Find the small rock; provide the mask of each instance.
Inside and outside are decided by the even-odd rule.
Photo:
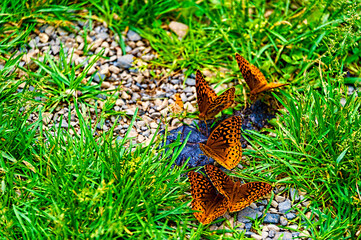
[[[39,40],[43,43],[47,43],[49,39],[49,36],[45,33],[40,33],[39,36]]]
[[[245,223],[246,223],[250,222],[249,218],[252,219],[256,219],[262,216],[262,213],[249,207],[247,207],[245,208],[239,212],[237,217],[238,221]]]
[[[266,231],[262,231],[262,239],[266,239],[268,236],[268,232]]]
[[[114,73],[117,74],[120,72],[120,69],[117,67],[113,65],[112,65],[110,66],[109,67],[109,71]]]
[[[54,35],[55,29],[53,26],[49,26],[45,29],[45,33],[49,36],[51,36],[53,33]]]
[[[184,105],[184,109],[188,110],[187,111],[187,112],[192,113],[193,113],[197,111],[197,109],[193,107],[193,106],[190,102],[186,102]]]
[[[108,89],[111,85],[110,82],[104,81],[103,81],[101,85],[101,89],[102,88]]]
[[[279,203],[283,202],[286,198],[282,196],[278,195],[276,195],[275,198],[275,200]]]
[[[253,233],[252,235],[251,233],[251,238],[253,238],[257,240],[262,240],[263,238],[263,236],[261,236],[255,233]]]
[[[188,26],[182,23],[173,21],[171,23],[170,21],[169,27],[178,37],[183,38],[186,34],[188,30]]]
[[[279,204],[276,202],[278,201],[272,200],[271,205],[272,207],[277,208]]]
[[[126,112],[127,115],[129,115],[133,116],[135,112],[134,109],[127,109]]]
[[[282,216],[280,218],[280,222],[282,226],[287,226],[288,222],[286,218]]]
[[[130,54],[126,54],[128,55],[125,55],[118,57],[117,63],[120,67],[128,69],[129,68],[132,66],[134,56]]]
[[[279,223],[280,217],[278,214],[267,213],[265,219],[264,218],[264,223],[268,223],[277,224]]]
[[[299,199],[299,195],[297,190],[293,188],[290,189],[290,194],[292,201],[298,201]]]
[[[63,118],[61,125],[61,127],[65,128],[69,128],[67,127],[69,126],[67,121],[64,119]]]
[[[272,230],[276,232],[280,231],[280,228],[277,226],[273,224],[270,224],[266,227],[271,231]]]
[[[129,138],[132,138],[137,136],[138,134],[136,130],[132,129],[131,129],[128,135]]]
[[[141,40],[141,36],[137,33],[131,30],[129,30],[127,34],[128,39],[131,41],[135,42]]]
[[[124,90],[121,95],[121,98],[127,100],[131,99],[131,98]]]
[[[49,124],[53,116],[53,114],[49,112],[44,112],[42,115],[42,120],[45,124]]]
[[[268,235],[271,239],[272,238],[275,236],[275,231],[274,230],[270,230],[268,233]]]
[[[159,105],[156,104],[157,107],[158,105],[157,110],[160,111],[167,107],[168,105],[168,99],[164,99],[164,101]]]
[[[296,218],[296,215],[293,213],[288,213],[287,212],[286,217],[288,220],[292,220],[292,219]]]
[[[185,83],[190,86],[195,86],[196,84],[196,83],[195,79],[191,78],[188,78]]]
[[[137,139],[139,143],[140,143],[144,142],[145,138],[143,135],[139,134],[138,137],[138,139]]]
[[[247,222],[246,224],[245,222],[245,228],[246,230],[250,230],[252,227],[252,223],[251,222]]]
[[[281,213],[285,213],[291,209],[291,201],[288,199],[287,199],[283,202],[281,202],[278,206],[278,208]]]

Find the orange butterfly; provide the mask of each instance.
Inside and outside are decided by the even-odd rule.
[[[199,143],[200,148],[207,156],[212,158],[216,161],[221,165],[229,170],[235,167],[240,161],[242,154],[242,149],[240,141],[241,135],[241,129],[242,121],[239,116],[233,116],[223,121],[213,130],[208,139],[206,144]]]
[[[265,77],[261,71],[255,66],[249,63],[247,60],[237,53],[236,54],[236,60],[238,64],[240,70],[245,80],[251,91],[251,94],[255,94],[275,88],[282,87],[280,86],[288,85],[288,83],[285,84],[281,83],[267,83],[267,81]]]
[[[263,182],[252,182],[241,185],[239,181],[233,182],[231,178],[218,168],[212,165],[206,165],[205,168],[206,172],[212,183],[220,193],[224,195],[228,199],[229,203],[229,212],[234,212],[239,211],[246,207],[255,201],[271,192],[272,188],[270,184]]]
[[[213,119],[218,113],[227,108],[233,105],[234,101],[235,88],[233,87],[229,89],[223,93],[219,96],[217,96],[214,90],[210,88],[199,70],[197,70],[196,75],[196,85],[197,101],[200,112],[199,117],[200,120],[204,120]]]
[[[188,175],[191,185],[191,193],[193,199],[191,203],[192,207],[192,210],[198,211],[200,212],[194,212],[194,216],[196,217],[198,221],[204,224],[208,224],[225,213],[228,207],[228,202],[226,198],[218,192],[212,184],[206,177],[199,173],[192,171],[188,173]]]
[[[175,96],[175,101],[174,103],[170,105],[170,109],[173,113],[177,114],[181,113],[184,109],[183,101],[182,100],[179,93],[176,93]]]

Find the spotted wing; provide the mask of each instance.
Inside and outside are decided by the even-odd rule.
[[[270,184],[263,182],[252,182],[240,185],[240,181],[233,182],[231,178],[226,174],[218,168],[212,165],[206,165],[205,168],[207,175],[211,180],[212,183],[220,193],[224,195],[228,200],[230,205],[229,210],[231,212],[239,211],[246,207],[255,201],[271,192],[272,188]]]
[[[205,114],[206,119],[210,119],[214,118],[217,114],[223,110],[228,108],[232,106],[234,102],[235,89],[236,88],[232,87],[213,100],[213,101],[208,108]]]
[[[229,146],[233,146],[240,142],[242,121],[241,117],[237,116],[233,116],[229,118],[228,118],[220,123],[212,132],[209,137],[207,141],[207,146],[208,146],[213,149],[217,149],[219,148],[223,149],[229,147]]]
[[[191,204],[192,206],[192,210],[196,211],[194,214],[198,221],[204,224],[208,224],[225,213],[228,207],[228,202],[226,198],[218,192],[207,178],[201,174],[193,171],[190,171],[188,175],[191,185],[191,192],[193,199]]]
[[[262,81],[266,79],[265,78],[258,68],[248,62],[247,60],[237,53],[236,54],[236,60],[243,77],[249,87],[251,91],[261,85],[265,83]],[[264,84],[267,84],[267,80],[266,83]]]
[[[211,89],[207,82],[205,80],[202,74],[199,70],[197,70],[196,75],[196,85],[197,101],[200,113],[204,115],[211,104],[217,97],[217,96],[213,89]]]
[[[251,91],[251,94],[256,94],[261,92],[270,90],[276,88],[278,88],[289,84],[287,83],[270,83],[268,84],[263,86],[259,88],[257,88]]]
[[[242,156],[242,148],[240,142],[239,142],[234,145],[229,147],[221,148],[212,148],[204,144],[200,143],[199,144],[201,150],[209,157],[210,157],[216,161],[221,165],[227,169],[230,170],[234,168],[240,161]]]
[[[233,196],[229,198],[230,204],[229,211],[232,212],[240,211],[241,210],[257,200],[271,192],[272,188],[273,187],[269,184],[264,182],[252,182],[240,185],[240,183],[239,182],[235,182],[236,187],[233,193]]]

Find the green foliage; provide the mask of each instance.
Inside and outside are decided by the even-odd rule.
[[[361,157],[361,143],[360,139],[361,131],[361,102],[355,93],[349,97],[337,90],[343,85],[334,86],[331,81],[323,82],[323,86],[319,92],[309,88],[302,94],[291,95],[284,93],[284,100],[275,95],[285,108],[279,120],[273,137],[257,133],[250,135],[258,147],[249,153],[267,164],[273,178],[279,178],[278,183],[293,184],[307,194],[308,198],[312,200],[312,212],[318,215],[319,221],[310,221],[305,224],[312,228],[314,238],[346,237],[355,236],[361,217],[360,213],[361,203],[359,188],[361,187],[360,177]],[[343,97],[346,101],[345,105],[341,104]],[[331,229],[332,225],[336,229]]]

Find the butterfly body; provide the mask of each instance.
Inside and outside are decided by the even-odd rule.
[[[235,182],[223,172],[218,168],[212,165],[206,165],[205,167],[208,177],[211,179],[212,183],[219,192],[226,197],[229,203],[229,212],[234,212],[239,211],[246,207],[263,196],[271,192],[272,188],[270,184],[263,182],[253,182],[242,184],[238,181]]]
[[[261,71],[255,66],[249,63],[247,60],[237,53],[236,54],[236,60],[238,64],[240,70],[245,80],[251,91],[251,94],[257,94],[261,92],[280,87],[289,84],[277,83],[268,83],[265,77]]]
[[[192,209],[199,212],[194,212],[194,216],[198,219],[197,220],[204,224],[209,224],[215,219],[223,215],[227,210],[228,206],[228,202],[227,198],[220,194],[206,177],[199,173],[192,171],[188,173],[188,175],[191,185],[191,192],[193,199],[191,203]]]
[[[235,88],[231,88],[226,91],[219,96],[218,97],[214,90],[210,88],[208,84],[203,77],[200,71],[197,70],[196,75],[196,85],[197,101],[200,113],[198,118],[201,120],[206,120],[213,119],[218,113],[227,108],[233,105],[234,101]]]
[[[239,116],[232,116],[222,122],[213,130],[208,139],[206,144],[198,143],[200,148],[207,156],[212,158],[224,167],[230,170],[236,166],[239,162],[241,158],[242,154],[242,149],[240,141],[242,120]]]

